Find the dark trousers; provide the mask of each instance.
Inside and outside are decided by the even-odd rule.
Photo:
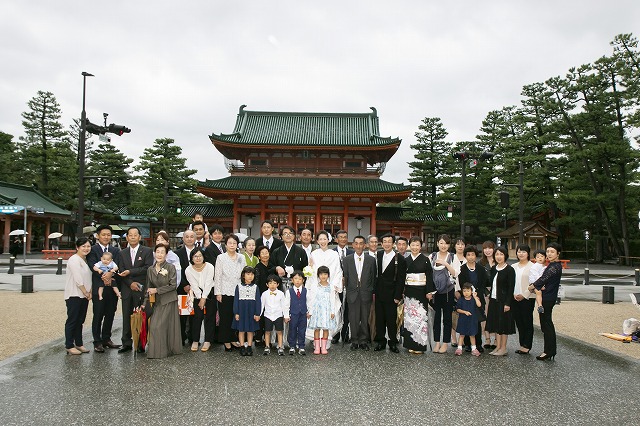
[[[192,316],[191,327],[191,340],[194,342],[199,342],[201,333],[202,324],[204,320],[204,332],[205,330],[204,342],[213,342],[215,332],[216,314],[217,309],[216,306],[216,300],[207,299],[204,310],[201,310],[198,305],[200,299],[194,299],[194,315]]]
[[[112,332],[112,327],[117,307],[117,297],[110,286],[105,286],[103,293],[103,300],[98,300],[98,296],[97,292],[93,293],[92,298],[93,310],[92,331],[94,346],[101,345],[105,342],[111,340]]]
[[[388,340],[390,345],[398,344],[397,335],[397,305],[393,300],[389,301],[381,301],[379,297],[376,297],[375,305],[376,325],[376,330],[375,341],[384,344],[388,343],[385,337],[385,330],[388,335]]]
[[[290,316],[289,328],[287,338],[290,349],[297,347],[302,349],[305,345],[305,336],[307,325],[307,318],[305,312],[300,314],[294,314]]]
[[[88,299],[77,297],[71,297],[66,300],[67,314],[67,319],[65,325],[65,348],[69,349],[75,346],[83,346],[82,329],[84,321],[85,321],[88,308]]]
[[[188,339],[190,344],[192,341],[191,337],[190,339],[191,333],[192,322],[191,320],[193,316],[189,315],[180,315],[180,319],[181,337],[183,344]]]
[[[134,292],[132,291],[129,297],[122,299],[123,322],[122,339],[122,345],[125,347],[132,347],[133,343],[132,337],[131,328],[130,318],[133,313],[133,310],[141,305],[143,300],[143,292]]]
[[[557,350],[556,345],[556,333],[552,318],[552,311],[555,305],[555,300],[550,300],[546,301],[543,299],[542,305],[544,309],[544,313],[539,314],[541,330],[544,336],[544,353],[547,355],[555,355]]]
[[[533,323],[533,312],[535,305],[535,297],[532,296],[530,299],[524,299],[520,301],[513,301],[511,305],[519,337],[519,343],[522,347],[530,350],[532,346],[534,330]]]
[[[451,335],[453,307],[455,303],[454,290],[451,290],[450,292],[442,294],[436,293],[433,298],[433,307],[435,312],[433,328],[434,340],[437,344],[440,340],[441,332],[441,322],[442,324],[443,335],[442,337],[443,343],[450,343]]]
[[[344,295],[344,290],[343,293],[338,293],[339,298],[342,303],[343,323],[342,329],[336,333],[333,337],[335,339],[341,337],[344,343],[349,337],[349,321],[350,323],[349,314],[349,309],[348,304]]]
[[[361,301],[361,295],[358,295],[358,298],[354,302],[349,304],[350,308],[348,315],[349,317],[349,323],[351,331],[351,342],[355,344],[370,344],[370,330],[368,322],[372,303],[372,301]]]
[[[222,295],[222,301],[218,305],[219,318],[218,337],[218,341],[221,343],[229,343],[236,340],[234,330],[232,330],[233,312],[233,306],[234,296],[228,296]]]

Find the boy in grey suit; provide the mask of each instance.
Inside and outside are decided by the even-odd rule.
[[[359,348],[365,350],[369,350],[370,335],[368,321],[373,298],[373,294],[376,281],[376,262],[374,258],[364,253],[365,243],[366,239],[362,236],[355,236],[352,246],[356,253],[348,255],[344,260],[343,269],[344,284],[346,291],[346,299],[349,306],[349,313],[348,311],[351,335],[351,350],[356,350]]]

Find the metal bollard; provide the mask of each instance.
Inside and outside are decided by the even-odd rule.
[[[8,274],[14,274],[15,264],[15,257],[11,256],[9,260],[10,261],[9,266]]]
[[[635,286],[640,286],[640,269],[635,269]]]
[[[603,289],[602,299],[602,303],[605,304],[614,304],[615,301],[614,296],[614,287],[612,286],[603,286],[602,291]]]
[[[33,275],[23,275],[22,278],[22,285],[21,292],[24,293],[33,293]]]
[[[585,268],[584,271],[584,285],[589,285],[589,268]]]
[[[59,256],[58,261],[56,275],[62,275],[62,263],[63,259],[60,257]]]

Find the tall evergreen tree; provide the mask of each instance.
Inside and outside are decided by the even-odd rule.
[[[35,184],[42,193],[55,199],[56,193],[50,189],[51,168],[55,167],[52,161],[56,159],[52,151],[56,143],[66,142],[67,134],[59,120],[61,116],[61,109],[54,95],[50,92],[38,91],[36,96],[27,102],[29,110],[22,113],[25,136],[20,138],[22,142],[22,159],[25,166],[25,179]]]
[[[21,177],[17,173],[18,169],[17,168],[18,157],[16,154],[16,145],[13,140],[13,136],[9,134],[0,131],[0,181],[3,181],[13,183],[17,183],[21,181]]]
[[[123,206],[128,206],[131,204],[136,187],[134,180],[129,170],[134,159],[129,158],[120,151],[113,145],[109,143],[103,143],[89,153],[89,161],[87,165],[87,176],[108,176],[100,180],[92,187],[92,191],[88,191],[87,198],[92,205],[110,210],[114,210]],[[106,194],[103,190],[107,185],[112,185],[112,190],[111,194]]]
[[[412,195],[413,204],[410,215],[415,218],[429,220],[428,224],[434,234],[441,231],[444,224],[437,219],[447,212],[447,194],[452,182],[451,172],[455,166],[452,159],[451,144],[444,140],[449,135],[439,117],[425,117],[418,127],[419,131],[415,133],[417,142],[410,147],[416,151],[415,161],[408,163],[411,169],[409,181],[413,184],[415,189]]]
[[[186,159],[181,157],[182,148],[175,144],[175,140],[168,138],[156,139],[152,148],[146,148],[140,159],[140,164],[134,167],[136,171],[141,172],[140,178],[144,191],[139,198],[132,203],[134,210],[147,211],[164,205],[165,196],[173,199],[178,198],[183,202],[189,202],[195,195],[196,180],[192,178],[196,170],[186,168]],[[182,219],[180,216],[173,219]]]

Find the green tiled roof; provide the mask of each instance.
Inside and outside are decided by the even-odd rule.
[[[0,204],[5,205],[9,205],[30,206],[36,208],[43,208],[45,214],[50,214],[70,216],[71,212],[64,209],[42,194],[32,187],[28,186],[4,182],[0,182]]]
[[[204,217],[233,217],[233,204],[229,203],[221,204],[211,204],[196,203],[192,204],[183,204],[181,216],[188,217],[192,217],[197,210],[203,213]],[[114,210],[115,214],[127,216],[136,214],[143,215],[161,215],[163,207],[159,206],[153,208],[146,211],[132,211],[128,209],[129,208],[125,206]],[[173,215],[173,209],[171,209],[172,213]]]
[[[378,179],[334,178],[272,177],[231,176],[216,180],[207,180],[199,183],[198,187],[221,190],[234,191],[285,192],[320,194],[329,193],[334,194],[347,193],[345,194],[392,193],[411,191],[411,187],[400,184],[396,184]]]
[[[246,111],[243,104],[240,108],[233,134],[212,134],[209,139],[245,145],[295,146],[304,147],[329,147],[342,146],[365,147],[382,147],[400,143],[400,139],[379,136],[379,122],[375,108],[371,107],[372,113],[313,113]]]
[[[426,215],[420,218],[411,218],[406,216],[405,214],[410,211],[410,208],[404,207],[396,207],[378,206],[376,209],[376,220],[397,221],[415,221],[419,222],[428,221],[444,221],[449,220],[445,214],[440,214],[434,220],[434,217],[430,215]]]

